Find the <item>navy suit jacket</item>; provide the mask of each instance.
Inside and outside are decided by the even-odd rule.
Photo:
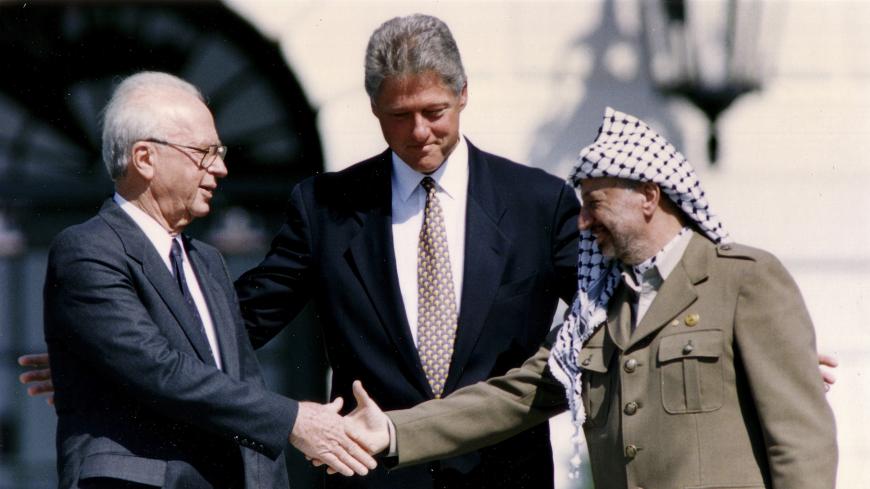
[[[218,250],[192,239],[187,242],[188,253],[213,319],[221,351],[224,371],[217,369],[203,332],[184,300],[177,283],[145,234],[118,205],[109,199],[96,217],[61,232],[51,246],[44,292],[45,337],[49,348],[58,417],[57,455],[60,487],[120,487],[124,481],[170,488],[200,488],[235,487],[287,489],[288,481],[282,453],[297,412],[296,402],[266,390],[254,352],[245,332],[231,280]]]
[[[287,219],[262,264],[242,276],[236,284],[248,330],[255,347],[277,334],[312,298],[315,302],[333,372],[331,394],[352,402],[351,381],[360,379],[374,400],[384,409],[403,409],[433,398],[410,333],[399,288],[391,230],[391,154],[389,150],[337,173],[326,173],[303,181],[292,190]],[[569,301],[576,289],[577,219],[579,205],[574,192],[565,182],[538,169],[530,168],[481,151],[469,143],[469,169],[463,286],[455,347],[444,394],[507,371],[533,354],[548,332],[559,297]],[[546,425],[482,451],[439,463],[387,472],[381,468],[364,478],[328,478],[329,486],[427,488],[437,485],[449,487],[519,487],[542,488],[552,485],[552,461]]]

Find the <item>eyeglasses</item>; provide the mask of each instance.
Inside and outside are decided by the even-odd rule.
[[[202,157],[199,163],[199,167],[203,170],[208,170],[214,163],[218,156],[225,162],[225,160],[228,148],[224,145],[210,145],[205,148],[194,147],[165,141],[153,138],[145,139],[143,141],[160,144],[172,147],[176,149],[183,148],[200,153]]]

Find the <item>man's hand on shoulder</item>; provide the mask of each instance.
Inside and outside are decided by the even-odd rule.
[[[51,371],[49,367],[49,357],[48,353],[33,353],[26,354],[18,358],[18,365],[31,368],[19,376],[20,382],[26,386],[28,395],[33,397],[41,395],[46,395],[46,402],[50,405],[54,405],[54,389],[51,377]]]
[[[311,402],[300,402],[296,420],[289,438],[291,444],[312,461],[319,461],[333,471],[346,476],[359,475],[366,475],[369,469],[373,469],[378,465],[368,452],[346,434],[344,419],[338,414],[343,404],[341,397],[326,405]]]
[[[838,360],[833,356],[821,353],[818,353],[818,359],[822,378],[826,392],[830,390],[831,386],[836,382],[836,376],[831,369],[838,367]]]

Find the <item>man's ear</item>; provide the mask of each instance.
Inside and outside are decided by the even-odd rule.
[[[650,182],[642,182],[640,186],[637,190],[643,197],[643,201],[642,208],[645,216],[650,217],[652,216],[658,207],[661,200],[661,189],[657,184]]]
[[[461,111],[466,107],[467,103],[467,81],[466,81],[463,86],[459,96],[459,110]]]
[[[130,161],[128,165],[127,171],[135,172],[148,182],[154,177],[155,172],[154,159],[155,155],[153,145],[145,141],[136,141],[131,149]]]

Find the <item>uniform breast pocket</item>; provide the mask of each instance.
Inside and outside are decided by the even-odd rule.
[[[723,402],[723,379],[724,373],[721,359],[724,347],[723,332],[716,330],[707,330],[675,334],[662,338],[659,346],[658,357],[661,379],[661,390],[663,406],[666,412],[673,414],[696,413],[713,411],[720,408]]]
[[[610,399],[613,394],[613,376],[609,371],[609,365],[614,349],[601,346],[584,346],[581,353],[581,360],[583,387],[583,394],[584,409],[586,413],[586,426],[591,428],[605,426],[607,419]]]

